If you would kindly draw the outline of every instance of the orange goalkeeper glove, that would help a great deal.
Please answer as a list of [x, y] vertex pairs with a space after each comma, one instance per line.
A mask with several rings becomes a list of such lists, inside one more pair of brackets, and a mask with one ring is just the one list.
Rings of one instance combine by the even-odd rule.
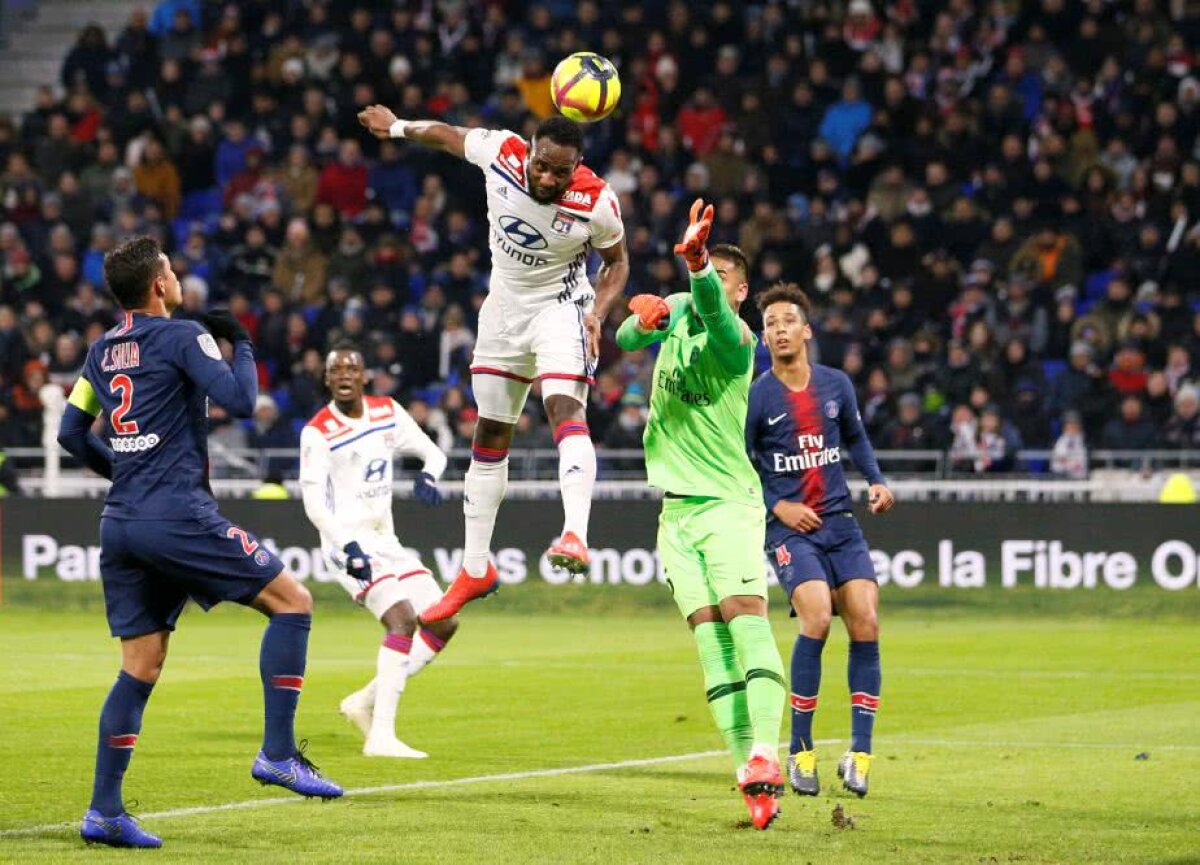
[[669, 323], [671, 311], [669, 304], [661, 297], [649, 294], [640, 294], [631, 299], [629, 305], [630, 311], [638, 316], [638, 323], [642, 330], [651, 331], [665, 329]]
[[705, 206], [703, 200], [697, 198], [690, 209], [689, 225], [682, 239], [674, 248], [675, 254], [683, 256], [690, 272], [698, 272], [707, 265], [709, 258], [706, 244], [712, 225], [714, 209], [712, 204]]

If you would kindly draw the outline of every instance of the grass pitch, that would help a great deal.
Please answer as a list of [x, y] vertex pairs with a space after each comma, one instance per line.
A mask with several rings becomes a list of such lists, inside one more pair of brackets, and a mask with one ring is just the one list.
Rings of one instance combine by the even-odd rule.
[[[166, 846], [139, 859], [205, 862], [747, 862], [1200, 862], [1200, 743], [1200, 642], [1197, 592], [961, 593], [886, 591], [882, 607], [884, 682], [870, 797], [862, 801], [838, 790], [833, 766], [849, 731], [844, 632], [830, 638], [816, 728], [824, 793], [815, 799], [786, 798], [782, 818], [765, 834], [752, 831], [708, 715], [691, 638], [656, 590], [528, 586], [508, 589], [498, 600], [467, 609], [462, 629], [442, 659], [410, 683], [400, 707], [399, 735], [433, 756], [418, 762], [365, 759], [358, 733], [336, 713], [338, 700], [371, 677], [378, 626], [336, 594], [320, 594], [298, 727], [321, 768], [353, 792], [338, 803], [307, 802], [251, 783], [248, 770], [259, 743], [261, 698], [256, 668], [261, 617], [235, 608], [185, 614], [146, 717], [125, 793]], [[122, 854], [82, 846], [74, 828], [89, 799], [97, 711], [118, 667], [116, 645], [107, 638], [95, 586], [72, 586], [55, 612], [39, 608], [56, 588], [38, 584], [0, 610], [0, 860], [18, 862], [94, 861]], [[787, 662], [793, 631], [773, 596], [775, 628]]]

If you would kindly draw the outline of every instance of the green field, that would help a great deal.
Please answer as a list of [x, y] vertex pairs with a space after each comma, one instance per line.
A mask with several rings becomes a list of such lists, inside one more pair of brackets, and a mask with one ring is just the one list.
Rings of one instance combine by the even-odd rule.
[[[400, 737], [433, 755], [421, 762], [369, 760], [359, 755], [360, 737], [335, 711], [340, 698], [370, 677], [378, 626], [335, 594], [321, 594], [298, 727], [318, 765], [352, 793], [328, 805], [283, 797], [250, 782], [249, 767], [259, 742], [258, 615], [238, 609], [186, 613], [162, 680], [151, 702], [125, 788], [148, 828], [164, 836], [165, 849], [138, 858], [203, 862], [749, 862], [1200, 862], [1200, 721], [1200, 593], [886, 592], [884, 600], [884, 684], [871, 797], [860, 801], [835, 790], [833, 766], [848, 731], [844, 634], [831, 638], [816, 729], [826, 792], [816, 799], [787, 798], [781, 819], [765, 834], [744, 828], [744, 809], [708, 717], [691, 639], [656, 590], [530, 586], [508, 589], [495, 601], [468, 609], [460, 635], [437, 664], [410, 684], [400, 710]], [[72, 826], [88, 804], [97, 710], [115, 673], [117, 653], [95, 605], [96, 586], [72, 586], [55, 613], [43, 608], [53, 587], [9, 585], [8, 605], [0, 609], [0, 862], [92, 861], [122, 854], [83, 848]], [[787, 659], [793, 627], [775, 606], [777, 633]], [[830, 816], [839, 804], [855, 826], [836, 829]]]

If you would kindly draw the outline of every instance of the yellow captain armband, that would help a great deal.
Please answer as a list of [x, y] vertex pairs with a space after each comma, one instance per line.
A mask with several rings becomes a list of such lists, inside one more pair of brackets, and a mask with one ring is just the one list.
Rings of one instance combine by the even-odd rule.
[[94, 417], [100, 413], [102, 407], [92, 386], [86, 378], [80, 377], [73, 388], [68, 400], [69, 404]]

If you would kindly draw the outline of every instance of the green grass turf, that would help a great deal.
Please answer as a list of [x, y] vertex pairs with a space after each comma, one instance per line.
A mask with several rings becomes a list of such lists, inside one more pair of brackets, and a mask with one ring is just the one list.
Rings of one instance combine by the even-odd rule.
[[[747, 830], [727, 758], [713, 756], [572, 774], [374, 792], [326, 804], [305, 801], [145, 820], [168, 846], [141, 859], [205, 862], [749, 862], [1191, 862], [1200, 857], [1200, 809], [1194, 783], [1200, 771], [1200, 649], [1197, 592], [887, 592], [884, 599], [884, 684], [870, 797], [861, 801], [835, 789], [834, 762], [844, 742], [819, 747], [824, 793], [815, 799], [786, 798], [781, 819], [766, 834]], [[647, 591], [511, 587], [496, 601], [467, 609], [461, 633], [441, 660], [410, 684], [400, 709], [400, 736], [434, 756], [422, 762], [365, 760], [358, 733], [336, 713], [338, 699], [370, 678], [377, 638], [377, 625], [336, 595], [322, 592], [298, 727], [318, 765], [350, 789], [659, 758], [717, 749], [690, 637], [670, 609]], [[71, 827], [10, 834], [13, 830], [78, 820], [88, 801], [97, 711], [115, 672], [117, 655], [95, 603], [96, 586], [71, 586], [61, 610], [38, 609], [50, 586], [11, 592], [0, 622], [0, 862], [89, 862], [119, 854], [84, 848]], [[234, 608], [205, 615], [189, 610], [173, 640], [166, 671], [151, 702], [125, 790], [144, 813], [280, 798], [248, 779], [259, 738], [258, 615]], [[848, 735], [844, 635], [834, 626], [815, 735], [828, 741]], [[787, 662], [793, 630], [775, 603], [776, 632]], [[830, 816], [839, 804], [856, 827], [836, 830]], [[653, 597], [653, 609], [637, 611], [636, 599]]]

